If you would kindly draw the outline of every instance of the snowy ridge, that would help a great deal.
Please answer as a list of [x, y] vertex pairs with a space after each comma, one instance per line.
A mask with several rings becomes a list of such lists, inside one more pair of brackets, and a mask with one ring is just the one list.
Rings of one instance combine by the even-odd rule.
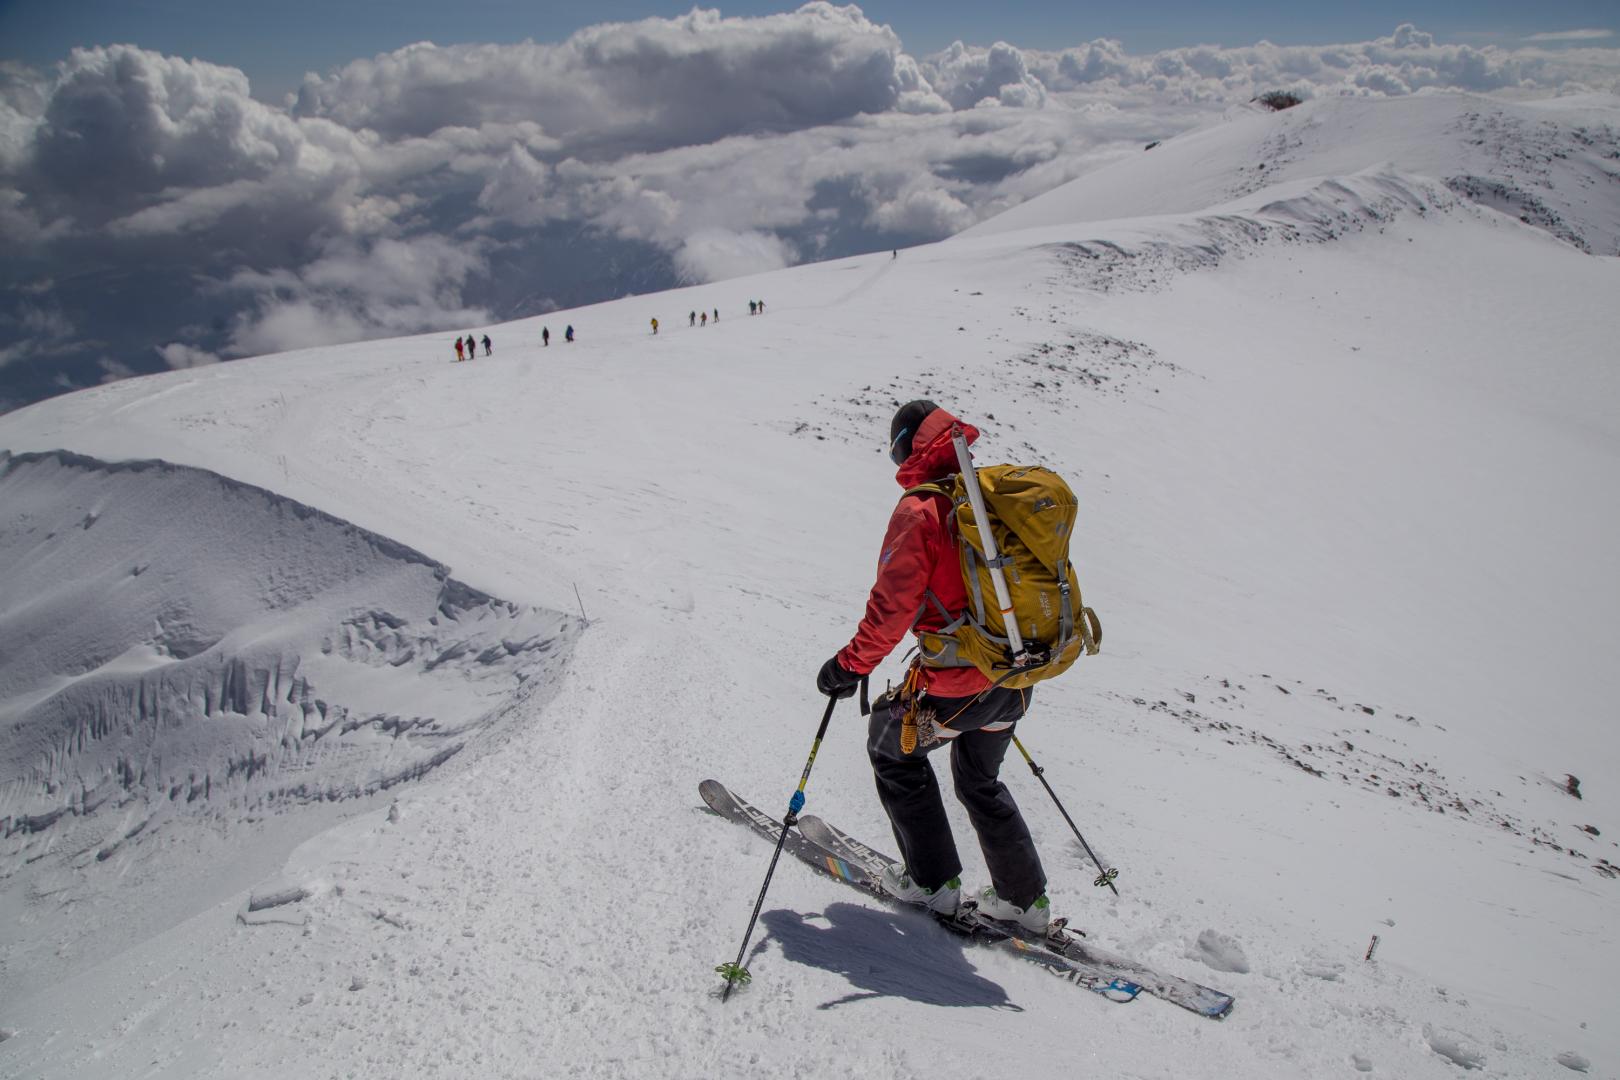
[[1476, 202], [1520, 218], [1591, 254], [1620, 255], [1620, 224], [1614, 208], [1620, 181], [1620, 101], [1598, 94], [1572, 102], [1513, 104], [1464, 93], [1436, 92], [1405, 99], [1324, 98], [1275, 114], [1240, 113], [1223, 124], [1171, 139], [1138, 156], [1108, 166], [1011, 209], [960, 234], [964, 239], [1080, 222], [1199, 211], [1259, 192], [1278, 183], [1314, 177], [1342, 177], [1379, 169], [1427, 177]]
[[[70, 453], [0, 457], [0, 588], [10, 599], [0, 623], [0, 811], [5, 875], [50, 849], [78, 849], [98, 833], [97, 861], [177, 813], [240, 814], [275, 804], [354, 797], [419, 776], [445, 761], [512, 708], [515, 697], [554, 681], [578, 626], [569, 618], [496, 601], [451, 579], [445, 567], [410, 549], [291, 500], [200, 470], [150, 461], [109, 465]], [[70, 839], [45, 834], [75, 817]], [[89, 820], [98, 810], [112, 814], [114, 825]]]
[[1096, 226], [1068, 226], [1065, 230], [1087, 238], [1044, 247], [1072, 272], [1074, 285], [1103, 292], [1119, 288], [1165, 288], [1174, 280], [1172, 275], [1214, 268], [1226, 257], [1242, 257], [1268, 244], [1325, 243], [1355, 232], [1387, 225], [1403, 214], [1419, 215], [1456, 210], [1462, 202], [1441, 184], [1387, 170], [1376, 170], [1340, 178], [1299, 180], [1278, 185], [1200, 214], [1111, 222]]

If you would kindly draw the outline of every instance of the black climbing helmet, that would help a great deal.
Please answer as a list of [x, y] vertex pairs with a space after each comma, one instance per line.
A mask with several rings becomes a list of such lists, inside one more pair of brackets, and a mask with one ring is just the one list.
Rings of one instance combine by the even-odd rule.
[[914, 436], [924, 419], [939, 407], [927, 399], [918, 399], [901, 406], [891, 422], [889, 452], [890, 458], [897, 466], [903, 464], [911, 454]]

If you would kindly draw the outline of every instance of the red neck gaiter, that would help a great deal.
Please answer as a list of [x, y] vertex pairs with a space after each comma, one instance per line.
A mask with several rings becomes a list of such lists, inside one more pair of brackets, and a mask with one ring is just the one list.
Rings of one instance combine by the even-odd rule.
[[960, 425], [970, 446], [977, 440], [980, 431], [971, 425], [962, 423], [945, 409], [939, 408], [925, 417], [913, 439], [912, 452], [896, 473], [896, 480], [902, 488], [909, 488], [959, 472], [959, 466], [951, 436], [953, 426]]

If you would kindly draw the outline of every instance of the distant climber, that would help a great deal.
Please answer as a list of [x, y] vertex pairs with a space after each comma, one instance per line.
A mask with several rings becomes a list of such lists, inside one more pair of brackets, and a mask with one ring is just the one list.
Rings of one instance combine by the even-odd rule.
[[720, 319], [720, 314], [718, 308], [715, 308], [713, 314], [714, 322], [718, 322]]
[[565, 342], [572, 343], [575, 339], [575, 334], [574, 329], [571, 324], [566, 326], [565, 333]]
[[651, 319], [651, 331], [653, 335], [657, 335], [659, 326], [658, 319], [655, 317]]
[[708, 316], [707, 312], [701, 313], [700, 320], [701, 320], [700, 325], [706, 327], [708, 322]]
[[748, 304], [750, 316], [756, 314], [757, 308], [756, 301], [750, 300]]
[[542, 342], [544, 347], [548, 347], [550, 335], [549, 332], [549, 328], [543, 326], [542, 331]]
[[487, 333], [482, 338], [482, 343], [485, 357], [490, 356], [492, 352], [492, 343], [490, 338]]
[[455, 341], [456, 362], [461, 362], [465, 360], [464, 351], [464, 344], [461, 338], [458, 337]]

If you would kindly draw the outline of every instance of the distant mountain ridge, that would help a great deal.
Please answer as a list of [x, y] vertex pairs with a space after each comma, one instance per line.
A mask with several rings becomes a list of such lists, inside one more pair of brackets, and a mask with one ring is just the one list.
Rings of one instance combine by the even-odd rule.
[[1242, 111], [1225, 122], [1168, 140], [1143, 153], [1097, 170], [961, 232], [960, 238], [984, 237], [1030, 228], [1203, 211], [1286, 181], [1347, 176], [1375, 169], [1433, 178], [1468, 199], [1520, 218], [1590, 254], [1620, 255], [1620, 97], [1598, 94], [1517, 104], [1461, 92], [1431, 92], [1396, 98], [1322, 98], [1277, 113]]

